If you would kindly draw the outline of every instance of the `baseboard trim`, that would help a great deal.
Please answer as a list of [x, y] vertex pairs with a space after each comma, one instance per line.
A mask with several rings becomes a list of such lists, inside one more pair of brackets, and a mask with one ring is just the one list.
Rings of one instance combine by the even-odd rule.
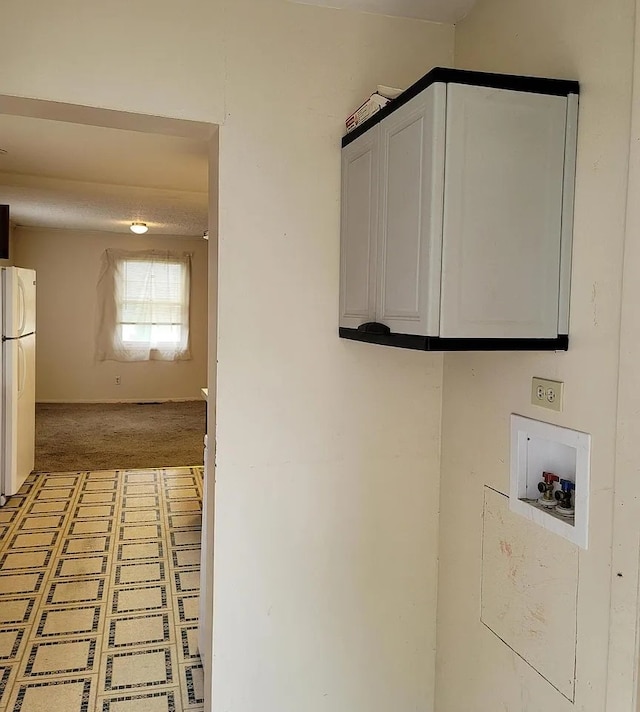
[[92, 404], [145, 403], [158, 403], [181, 402], [193, 402], [198, 401], [205, 402], [201, 395], [200, 397], [178, 398], [152, 398], [148, 399], [142, 398], [120, 399], [98, 399], [94, 400], [90, 399], [37, 399], [36, 404]]

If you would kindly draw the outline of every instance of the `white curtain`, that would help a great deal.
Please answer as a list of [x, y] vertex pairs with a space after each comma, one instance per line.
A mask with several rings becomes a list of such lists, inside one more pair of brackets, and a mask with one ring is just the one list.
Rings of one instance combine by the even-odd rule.
[[153, 360], [179, 360], [190, 359], [189, 310], [191, 254], [162, 251], [126, 251], [109, 249], [104, 252], [98, 287], [99, 316], [96, 354], [98, 360], [136, 361]]

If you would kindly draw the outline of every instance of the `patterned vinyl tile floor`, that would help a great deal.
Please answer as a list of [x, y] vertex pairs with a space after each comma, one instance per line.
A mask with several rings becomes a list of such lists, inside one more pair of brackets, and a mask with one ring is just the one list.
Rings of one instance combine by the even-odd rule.
[[197, 647], [202, 467], [184, 468], [34, 474], [0, 512], [0, 712], [200, 712], [203, 708], [203, 673]]

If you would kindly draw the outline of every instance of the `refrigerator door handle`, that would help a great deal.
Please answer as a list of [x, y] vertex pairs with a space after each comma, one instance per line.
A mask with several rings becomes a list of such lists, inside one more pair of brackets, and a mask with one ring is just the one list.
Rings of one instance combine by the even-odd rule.
[[17, 394], [19, 399], [21, 397], [24, 391], [26, 380], [27, 371], [26, 364], [26, 355], [23, 347], [19, 340], [17, 340], [18, 354], [18, 390]]
[[17, 279], [17, 283], [19, 304], [19, 313], [20, 315], [18, 331], [18, 335], [22, 335], [24, 331], [27, 316], [26, 309], [26, 301], [24, 285], [21, 278], [18, 275]]

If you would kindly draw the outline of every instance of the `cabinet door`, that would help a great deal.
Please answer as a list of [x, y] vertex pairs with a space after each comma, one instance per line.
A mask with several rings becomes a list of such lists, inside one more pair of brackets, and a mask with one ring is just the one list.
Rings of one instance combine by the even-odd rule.
[[447, 91], [447, 127], [440, 336], [456, 338], [552, 338], [558, 335], [558, 306], [564, 158], [567, 98], [461, 85], [449, 85]]
[[379, 125], [375, 127], [342, 149], [341, 239], [340, 302], [340, 316], [339, 323], [341, 327], [356, 328], [363, 323], [375, 320], [375, 269], [377, 230], [379, 155]]
[[377, 320], [389, 326], [392, 332], [419, 335], [438, 335], [441, 252], [446, 99], [446, 85], [437, 82], [381, 122], [381, 170], [380, 219], [378, 257]]

